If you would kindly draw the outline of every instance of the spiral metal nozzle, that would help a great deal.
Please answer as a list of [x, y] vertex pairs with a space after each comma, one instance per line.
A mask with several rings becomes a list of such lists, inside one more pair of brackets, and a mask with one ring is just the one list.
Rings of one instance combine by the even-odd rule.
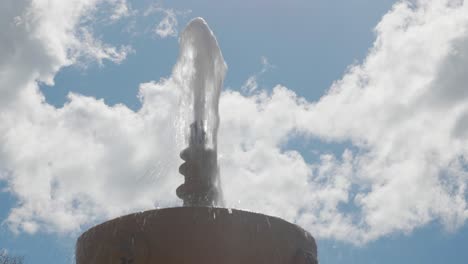
[[180, 153], [180, 157], [185, 161], [179, 168], [179, 172], [185, 177], [185, 182], [177, 188], [176, 192], [178, 197], [182, 199], [185, 206], [216, 206], [221, 204], [221, 194], [219, 180], [219, 171], [217, 163], [217, 154], [215, 150], [206, 148], [206, 133], [204, 129], [202, 121], [196, 121], [190, 125], [190, 138], [189, 147], [185, 149]]

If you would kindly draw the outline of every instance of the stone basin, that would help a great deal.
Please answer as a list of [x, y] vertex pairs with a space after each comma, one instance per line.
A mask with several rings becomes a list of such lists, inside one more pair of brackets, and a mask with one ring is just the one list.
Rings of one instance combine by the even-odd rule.
[[263, 263], [276, 264], [298, 264], [302, 263], [317, 264], [317, 247], [314, 239], [309, 233], [298, 226], [285, 221], [279, 218], [256, 213], [232, 209], [207, 207], [180, 207], [154, 210], [123, 216], [96, 226], [81, 235], [77, 241], [76, 254], [76, 264], [155, 264], [159, 263], [170, 264], [255, 264]]

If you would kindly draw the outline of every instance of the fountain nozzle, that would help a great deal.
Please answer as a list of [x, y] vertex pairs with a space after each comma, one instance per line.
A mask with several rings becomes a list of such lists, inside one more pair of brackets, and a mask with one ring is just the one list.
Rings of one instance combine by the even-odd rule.
[[190, 136], [189, 147], [185, 149], [180, 153], [180, 157], [185, 161], [179, 168], [179, 172], [185, 176], [185, 182], [177, 188], [176, 192], [178, 197], [182, 199], [185, 206], [219, 206], [221, 202], [221, 197], [219, 179], [219, 169], [217, 163], [217, 155], [216, 150], [207, 148], [206, 145], [206, 133], [203, 125], [203, 121], [196, 121], [190, 125]]

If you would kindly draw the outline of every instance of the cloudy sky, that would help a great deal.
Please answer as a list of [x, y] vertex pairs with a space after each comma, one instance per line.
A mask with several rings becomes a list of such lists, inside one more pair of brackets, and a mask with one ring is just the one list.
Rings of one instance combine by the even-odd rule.
[[320, 263], [467, 263], [468, 227], [464, 224], [468, 218], [468, 3], [462, 0], [365, 0], [221, 1], [81, 0], [3, 0], [0, 4], [0, 225], [0, 248], [14, 254], [26, 256], [27, 263], [74, 263], [74, 241], [79, 234], [93, 225], [120, 215], [142, 210], [182, 205], [174, 190], [184, 180], [176, 171], [181, 162], [177, 154], [183, 147], [176, 120], [180, 101], [177, 72], [172, 69], [177, 62], [179, 49], [178, 38], [187, 22], [196, 17], [204, 17], [216, 36], [228, 68], [220, 103], [219, 159], [226, 206], [279, 216], [304, 227], [318, 239]]

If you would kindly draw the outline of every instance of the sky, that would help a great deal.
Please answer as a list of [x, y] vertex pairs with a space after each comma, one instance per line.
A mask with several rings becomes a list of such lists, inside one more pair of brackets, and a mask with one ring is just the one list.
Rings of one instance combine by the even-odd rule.
[[226, 206], [278, 216], [303, 227], [317, 239], [320, 263], [466, 263], [468, 259], [467, 195], [468, 171], [468, 92], [466, 72], [468, 68], [468, 4], [461, 0], [397, 0], [231, 1], [69, 0], [5, 0], [0, 3], [0, 231], [0, 248], [14, 255], [24, 255], [27, 263], [74, 263], [74, 242], [80, 234], [95, 224], [132, 212], [182, 205], [174, 192], [183, 179], [176, 169], [181, 162], [177, 155], [184, 147], [179, 128], [181, 77], [175, 66], [180, 59], [178, 39], [186, 24], [195, 17], [203, 17], [214, 33], [228, 68], [220, 101], [219, 162]]

